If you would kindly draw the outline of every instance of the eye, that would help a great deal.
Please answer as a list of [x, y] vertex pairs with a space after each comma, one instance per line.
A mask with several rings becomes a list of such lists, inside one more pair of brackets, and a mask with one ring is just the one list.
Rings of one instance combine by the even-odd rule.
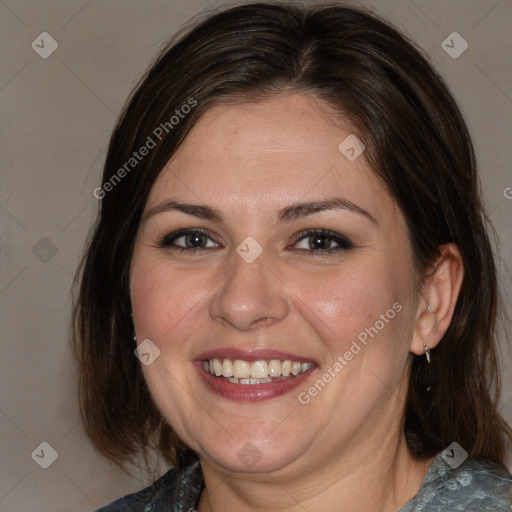
[[296, 249], [310, 251], [316, 253], [327, 253], [342, 250], [347, 250], [352, 248], [353, 244], [345, 237], [337, 233], [328, 230], [318, 229], [307, 231], [299, 234], [297, 241], [293, 244], [293, 248]]
[[161, 248], [176, 249], [183, 251], [193, 251], [212, 248], [217, 248], [221, 246], [212, 239], [209, 233], [205, 231], [196, 229], [191, 229], [189, 230], [181, 230], [164, 236], [160, 243]]

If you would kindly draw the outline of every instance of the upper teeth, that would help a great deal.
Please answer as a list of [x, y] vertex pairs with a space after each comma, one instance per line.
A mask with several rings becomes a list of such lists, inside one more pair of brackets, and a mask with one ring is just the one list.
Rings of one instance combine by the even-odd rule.
[[287, 377], [291, 375], [296, 376], [307, 371], [314, 365], [310, 362], [304, 363], [287, 360], [282, 361], [278, 360], [261, 360], [250, 362], [242, 360], [219, 359], [215, 358], [204, 361], [204, 367], [211, 375], [227, 377], [233, 377], [237, 379], [245, 379], [249, 378], [264, 379], [270, 377], [278, 378], [282, 376]]

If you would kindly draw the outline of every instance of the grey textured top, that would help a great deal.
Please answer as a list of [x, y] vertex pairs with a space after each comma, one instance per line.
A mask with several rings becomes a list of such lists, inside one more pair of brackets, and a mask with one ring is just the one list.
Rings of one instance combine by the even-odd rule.
[[[467, 460], [458, 467], [453, 469], [438, 453], [423, 481], [418, 494], [397, 512], [451, 512], [455, 511], [474, 512], [512, 512], [512, 477], [504, 468], [492, 462], [483, 460]], [[100, 509], [96, 512], [195, 512], [203, 486], [203, 479], [198, 457], [192, 452], [187, 452], [178, 465], [148, 487], [136, 493], [123, 497]]]
[[417, 495], [401, 508], [399, 512], [450, 512], [454, 511], [475, 512], [512, 512], [512, 477], [504, 468], [492, 462], [483, 460], [467, 460], [457, 468], [452, 468], [439, 453], [431, 466], [424, 479]]

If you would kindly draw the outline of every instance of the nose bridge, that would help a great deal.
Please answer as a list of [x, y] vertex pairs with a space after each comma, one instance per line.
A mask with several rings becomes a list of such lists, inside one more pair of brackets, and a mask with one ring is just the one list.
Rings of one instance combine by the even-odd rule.
[[260, 325], [266, 325], [284, 319], [288, 312], [288, 302], [284, 291], [271, 271], [269, 258], [263, 254], [253, 261], [247, 261], [237, 253], [234, 253], [227, 264], [217, 290], [211, 302], [210, 309], [211, 316], [214, 320], [229, 324], [236, 329], [244, 331], [253, 329]]

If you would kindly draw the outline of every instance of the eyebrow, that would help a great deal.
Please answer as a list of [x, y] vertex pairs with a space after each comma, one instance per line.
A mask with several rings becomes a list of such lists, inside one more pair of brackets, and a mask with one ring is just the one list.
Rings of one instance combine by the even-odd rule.
[[285, 222], [308, 216], [319, 212], [340, 209], [349, 211], [360, 215], [366, 218], [375, 224], [378, 224], [376, 219], [367, 211], [349, 200], [342, 198], [330, 198], [324, 200], [318, 201], [299, 203], [289, 206], [280, 211], [279, 215], [279, 219], [281, 222]]
[[[342, 198], [330, 198], [325, 200], [299, 203], [286, 207], [279, 211], [277, 219], [281, 222], [288, 222], [298, 219], [307, 217], [320, 212], [338, 209], [346, 210], [360, 215], [366, 218], [375, 224], [378, 224], [377, 220], [367, 211], [349, 200]], [[183, 203], [173, 199], [169, 199], [150, 209], [145, 216], [145, 220], [159, 213], [171, 211], [178, 211], [206, 220], [218, 223], [223, 223], [223, 218], [221, 212], [215, 208], [209, 206], [203, 205]]]
[[163, 212], [174, 211], [178, 211], [203, 219], [219, 223], [223, 221], [220, 211], [210, 206], [191, 204], [182, 203], [173, 199], [169, 199], [150, 209], [145, 216], [145, 220], [146, 220], [155, 215]]

